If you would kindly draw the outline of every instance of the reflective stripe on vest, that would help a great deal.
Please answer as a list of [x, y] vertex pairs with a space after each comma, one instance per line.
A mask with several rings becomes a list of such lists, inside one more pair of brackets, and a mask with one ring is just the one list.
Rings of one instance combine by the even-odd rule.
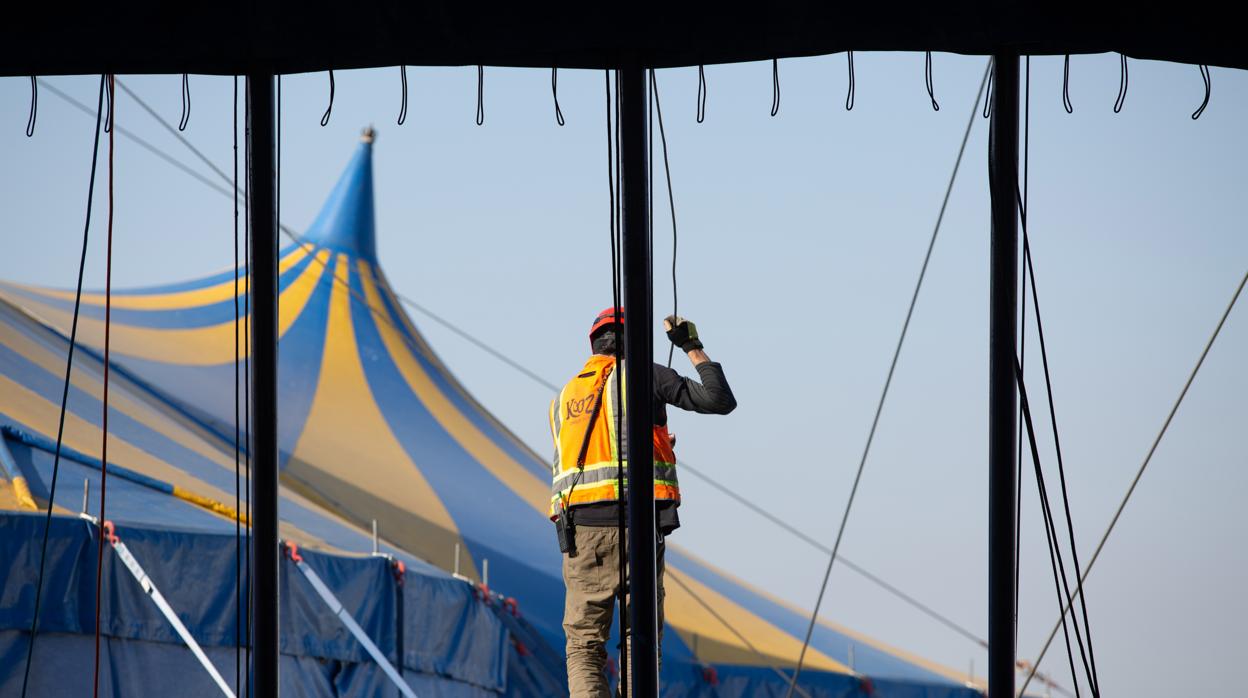
[[[553, 520], [560, 508], [593, 503], [619, 501], [620, 464], [627, 473], [627, 461], [619, 455], [627, 450], [626, 440], [617, 438], [617, 434], [627, 434], [627, 421], [617, 408], [622, 402], [617, 394], [616, 360], [612, 356], [594, 355], [588, 360], [580, 373], [565, 385], [551, 405], [549, 415], [555, 453], [552, 468], [552, 483], [550, 515]], [[654, 464], [655, 468], [654, 497], [656, 501], [680, 501], [680, 495], [676, 472], [676, 460], [667, 427], [653, 426]], [[620, 363], [618, 381], [624, 382], [624, 364]], [[602, 403], [594, 420], [595, 407], [600, 395]], [[577, 462], [583, 449], [585, 454], [582, 468]], [[623, 484], [627, 493], [626, 475]]]

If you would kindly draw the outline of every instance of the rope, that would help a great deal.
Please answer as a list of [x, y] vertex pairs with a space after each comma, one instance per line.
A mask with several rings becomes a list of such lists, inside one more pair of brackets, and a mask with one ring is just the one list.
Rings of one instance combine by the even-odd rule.
[[46, 565], [46, 554], [58, 479], [69, 390], [71, 379], [85, 266], [89, 240], [89, 234], [102, 119], [102, 108], [105, 91], [105, 77], [101, 76], [95, 116], [95, 131], [86, 207], [84, 228], [74, 306], [60, 409], [48, 504], [41, 547], [39, 569], [36, 584], [33, 616], [29, 636], [22, 686], [22, 698], [27, 696], [31, 668], [37, 635]]
[[817, 620], [818, 614], [839, 549], [885, 402], [923, 282], [969, 137], [979, 106], [979, 102], [988, 80], [989, 68], [986, 67], [959, 149], [955, 164], [947, 185], [944, 197], [927, 249], [880, 397], [837, 534], [828, 562], [816, 603], [813, 609], [792, 680], [786, 695], [791, 696], [802, 666]]
[[[239, 259], [239, 228], [238, 165], [238, 78], [235, 74], [233, 84], [232, 132], [233, 136], [233, 212], [234, 292], [233, 296], [234, 316], [234, 420], [235, 424], [234, 453], [235, 481], [235, 512], [241, 511], [241, 455], [240, 352]], [[235, 592], [236, 610], [235, 647], [236, 671], [234, 692], [237, 696], [240, 691], [242, 671], [242, 630], [243, 622], [242, 577], [242, 539], [241, 522], [237, 516], [235, 520], [236, 556], [236, 588]]]
[[335, 82], [333, 70], [328, 70], [329, 88], [329, 101], [326, 109], [320, 121], [321, 127], [325, 127], [329, 123], [332, 112], [335, 93]]
[[37, 79], [34, 75], [30, 76], [31, 88], [31, 104], [25, 134], [28, 138], [33, 137], [37, 118], [38, 102], [38, 94]]
[[[1017, 654], [1018, 638], [1018, 602], [1020, 585], [1021, 565], [1020, 551], [1021, 547], [1022, 465], [1022, 442], [1018, 439], [1016, 456], [1015, 503], [1015, 531], [1014, 554], [1015, 572], [1013, 621], [1015, 654]], [[1022, 203], [1022, 212], [1027, 210], [1029, 162], [1030, 75], [1030, 56], [1026, 56], [1025, 65], [1024, 151]], [[1026, 265], [1019, 265], [1024, 268], [1020, 281], [1019, 297], [1020, 301], [1019, 328], [1019, 357], [1020, 369], [1025, 369], [1026, 311], [1026, 298], [1027, 274]], [[1023, 427], [1023, 412], [1020, 404], [1016, 432], [1021, 434]]]
[[[250, 197], [253, 181], [251, 119], [251, 95], [249, 89], [246, 94], [244, 110], [245, 135], [244, 222], [244, 249], [245, 267], [249, 272], [243, 275], [244, 287], [243, 331], [245, 347], [243, 353], [244, 467], [246, 474], [246, 513], [248, 521], [252, 520], [252, 502], [253, 486], [251, 464], [252, 442], [252, 399], [251, 394], [252, 376], [250, 359], [252, 346], [250, 271], [253, 263], [250, 224], [251, 202]], [[247, 605], [245, 635], [247, 639], [245, 657], [248, 668], [252, 666], [252, 625], [255, 601], [254, 584], [248, 584]], [[250, 526], [247, 531], [246, 550], [246, 579], [253, 579], [253, 539]], [[246, 671], [244, 688], [247, 698], [252, 697], [251, 671]]]
[[925, 55], [925, 82], [927, 91], [933, 110], [939, 113], [940, 107], [934, 95], [934, 81], [933, 76], [932, 51], [927, 51]]
[[1120, 54], [1120, 85], [1119, 92], [1113, 110], [1115, 114], [1120, 113], [1123, 107], [1127, 93], [1129, 78], [1127, 56], [1124, 54]]
[[[1039, 305], [1036, 278], [1029, 242], [1026, 210], [1022, 216], [1024, 258], [1030, 278], [1033, 311], [1035, 319], [1043, 369], [1059, 477], [1062, 499], [1071, 551], [1072, 563], [1076, 572], [1080, 569], [1063, 459], [1055, 410], [1050, 369], [1047, 357], [1047, 351]], [[1099, 677], [1096, 668], [1085, 594], [1076, 593], [1080, 601], [1084, 630], [1087, 636], [1087, 656], [1084, 660], [1086, 672], [1090, 661], [1089, 678], [1093, 696], [1100, 696]], [[1079, 637], [1079, 627], [1076, 622], [1075, 627], [1077, 640]], [[1063, 570], [1063, 582], [1065, 585], [1065, 574]], [[1083, 647], [1081, 642], [1080, 647], [1082, 656]]]
[[[609, 205], [609, 230], [611, 257], [611, 276], [613, 308], [620, 308], [620, 259], [622, 252], [619, 234], [620, 224], [616, 182], [619, 176], [619, 124], [619, 77], [617, 72], [615, 88], [616, 92], [614, 105], [612, 98], [611, 72], [604, 70], [604, 84], [606, 96], [607, 152], [607, 162]], [[629, 621], [626, 603], [627, 597], [627, 561], [625, 503], [622, 494], [624, 490], [623, 455], [619, 448], [623, 412], [620, 405], [615, 405], [616, 420], [617, 508], [617, 531], [620, 544], [620, 552], [618, 568], [618, 609], [620, 620], [620, 644], [617, 648], [620, 658], [619, 696], [627, 696], [629, 689], [627, 639], [629, 635]], [[617, 356], [621, 355], [622, 339], [620, 335], [620, 324], [617, 319], [612, 331], [616, 334]], [[622, 372], [617, 370], [614, 374], [617, 396], [622, 396]], [[611, 117], [614, 108], [616, 119], [614, 125]]]
[[989, 58], [989, 78], [987, 88], [987, 92], [984, 101], [983, 118], [990, 118], [992, 113], [992, 86], [995, 76], [995, 58]]
[[401, 105], [399, 115], [397, 119], [397, 125], [403, 126], [407, 118], [408, 102], [408, 86], [406, 69], [406, 65], [400, 65], [401, 89]]
[[1195, 112], [1191, 116], [1191, 120], [1198, 120], [1206, 109], [1210, 100], [1211, 92], [1211, 74], [1208, 66], [1201, 64], [1199, 68], [1205, 88], [1204, 98], [1202, 102]]
[[704, 122], [705, 118], [705, 113], [707, 90], [704, 69], [704, 65], [698, 65], [698, 84], [696, 110], [696, 122], [700, 124]]
[[1066, 54], [1064, 59], [1063, 80], [1063, 106], [1068, 114], [1073, 113], [1073, 105], [1070, 99], [1069, 92], [1070, 54]]
[[191, 98], [188, 73], [183, 73], [181, 87], [182, 109], [180, 120], [178, 126], [178, 131], [185, 131], [188, 125], [191, 111]]
[[778, 59], [773, 59], [772, 64], [773, 90], [773, 99], [770, 114], [774, 118], [778, 113], [780, 102], [780, 86], [778, 68]]
[[[1021, 378], [1021, 365], [1016, 364], [1016, 379], [1020, 394], [1020, 407], [1024, 416], [1033, 462], [1050, 561], [1059, 609], [1064, 602], [1063, 587], [1068, 598], [1070, 593], [1061, 552], [1057, 542], [1057, 536], [1042, 469], [1041, 468], [1025, 385]], [[1068, 630], [1063, 617], [1062, 626], [1069, 665], [1075, 689], [1076, 698], [1080, 696], [1079, 687]], [[1075, 628], [1081, 656], [1087, 669], [1083, 643], [1076, 623]]]
[[[657, 116], [662, 150], [673, 232], [672, 243], [672, 262], [671, 271], [673, 295], [673, 316], [678, 314], [677, 258], [678, 244], [678, 236], [674, 203], [674, 197], [669, 158], [656, 75], [653, 68], [650, 72], [650, 85]], [[667, 365], [670, 369], [673, 359], [675, 345], [670, 345]], [[651, 196], [651, 207], [653, 202]]]
[[851, 49], [847, 54], [848, 86], [845, 107], [846, 111], [852, 111], [855, 105], [856, 91], [856, 85], [854, 63], [853, 52]]
[[[1143, 475], [1212, 347], [1248, 281], [1247, 271], [1239, 283], [1228, 304], [1183, 386], [1124, 496], [1099, 542], [1091, 558], [1078, 579], [1075, 591], [1080, 595], [1085, 582]], [[1050, 633], [1018, 694], [1020, 698], [1036, 672], [1063, 620], [1073, 604], [1068, 602], [1063, 609], [1059, 621]]]
[[557, 88], [557, 68], [552, 66], [552, 75], [551, 79], [552, 85], [552, 92], [554, 104], [555, 114], [557, 124], [561, 127], [565, 125], [565, 120], [562, 113], [558, 99]]
[[477, 127], [483, 125], [484, 121], [483, 87], [484, 77], [483, 65], [477, 65], [477, 74], [478, 78], [477, 83], [476, 123]]
[[[114, 206], [114, 134], [110, 130], [109, 135], [108, 168], [108, 204], [106, 256], [105, 303], [102, 409], [101, 469], [98, 526], [97, 562], [95, 600], [94, 655], [94, 670], [93, 695], [98, 698], [99, 693], [101, 628], [101, 607], [105, 540], [104, 523], [107, 519], [106, 506], [108, 463], [108, 438], [111, 313], [111, 284]], [[109, 74], [107, 89], [110, 94], [114, 93], [114, 76]], [[50, 511], [54, 502], [49, 502]], [[114, 113], [109, 116], [115, 118]], [[115, 111], [115, 98], [113, 106]]]

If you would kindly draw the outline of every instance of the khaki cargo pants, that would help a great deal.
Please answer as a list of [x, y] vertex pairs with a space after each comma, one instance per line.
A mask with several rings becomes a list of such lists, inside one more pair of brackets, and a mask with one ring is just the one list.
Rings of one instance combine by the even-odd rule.
[[[606, 646], [610, 635], [615, 604], [618, 595], [620, 555], [627, 555], [619, 546], [619, 530], [615, 527], [599, 527], [579, 526], [575, 530], [576, 556], [564, 555], [562, 569], [566, 590], [563, 626], [565, 633], [569, 690], [571, 698], [610, 698], [611, 694], [604, 670], [608, 654]], [[664, 612], [664, 545], [660, 537], [657, 549], [658, 638], [661, 649]]]

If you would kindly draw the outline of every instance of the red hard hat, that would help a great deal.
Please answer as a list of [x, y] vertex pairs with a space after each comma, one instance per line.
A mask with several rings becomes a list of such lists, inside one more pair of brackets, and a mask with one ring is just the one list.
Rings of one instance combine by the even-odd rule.
[[589, 332], [589, 337], [592, 339], [599, 330], [616, 322], [617, 315], [621, 326], [624, 321], [624, 312], [623, 308], [618, 308], [610, 307], [600, 312], [595, 319]]

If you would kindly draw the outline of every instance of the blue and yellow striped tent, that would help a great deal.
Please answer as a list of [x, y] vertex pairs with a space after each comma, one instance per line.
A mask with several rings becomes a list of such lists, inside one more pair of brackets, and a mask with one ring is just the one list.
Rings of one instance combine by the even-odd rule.
[[[517, 600], [521, 613], [547, 645], [562, 655], [560, 556], [546, 515], [549, 467], [469, 394], [439, 359], [401, 307], [380, 266], [376, 252], [371, 141], [360, 145], [313, 225], [280, 255], [280, 437], [283, 521], [292, 528], [289, 534], [316, 543], [318, 531], [296, 529], [300, 505], [333, 514], [346, 528], [366, 529], [374, 519], [388, 544], [438, 568], [478, 580], [488, 559], [489, 587]], [[144, 387], [174, 415], [152, 425], [153, 439], [174, 440], [183, 426], [232, 444], [235, 412], [235, 273], [228, 271], [194, 281], [113, 294], [111, 357], [122, 379]], [[739, 580], [675, 545], [669, 547], [663, 680], [671, 695], [763, 695], [782, 691], [804, 636], [807, 614]], [[813, 695], [954, 696], [979, 694], [958, 674], [826, 621], [816, 627], [801, 686]], [[118, 464], [224, 499], [233, 497], [228, 486], [200, 476], [189, 454], [154, 452], [143, 441], [115, 451]], [[67, 334], [72, 317], [73, 292], [0, 283], [0, 299], [52, 331]], [[0, 417], [48, 435], [51, 381], [57, 373], [53, 356], [41, 365], [4, 364], [1, 380], [25, 390], [36, 373], [43, 386], [39, 415], [30, 414], [26, 401], [0, 398]], [[104, 297], [85, 293], [78, 332], [80, 346], [92, 355], [102, 353]], [[22, 340], [5, 330], [4, 349]], [[69, 444], [90, 454], [91, 444], [74, 441]]]

